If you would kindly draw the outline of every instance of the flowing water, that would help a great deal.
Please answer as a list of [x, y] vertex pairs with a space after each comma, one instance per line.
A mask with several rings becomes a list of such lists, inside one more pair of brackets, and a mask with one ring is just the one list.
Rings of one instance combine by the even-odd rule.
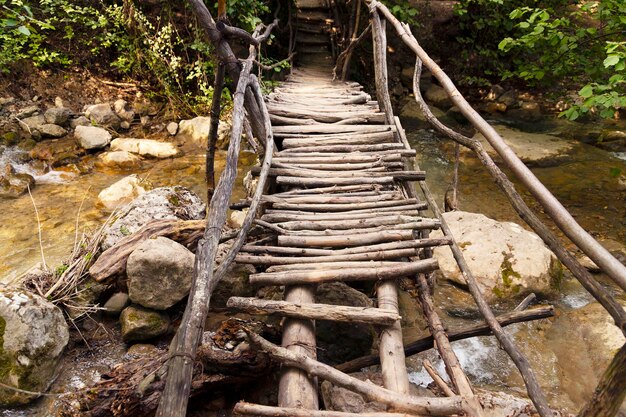
[[[110, 215], [97, 206], [97, 195], [104, 189], [131, 173], [97, 168], [85, 175], [52, 170], [45, 173], [22, 160], [21, 152], [11, 148], [0, 155], [0, 170], [3, 164], [11, 163], [16, 171], [34, 175], [37, 184], [32, 191], [32, 200], [28, 194], [16, 199], [0, 200], [0, 283], [13, 281], [35, 264], [42, 261], [41, 251], [49, 268], [59, 265], [70, 255], [76, 234], [96, 230]], [[179, 185], [189, 188], [204, 197], [204, 155], [198, 150], [189, 149], [181, 158], [149, 161], [143, 169], [132, 171], [155, 187]], [[255, 162], [256, 156], [249, 152], [242, 152], [240, 158], [240, 170], [234, 200], [244, 197], [242, 180], [247, 168]], [[225, 151], [218, 151], [216, 155], [216, 171], [220, 173], [224, 166]], [[41, 247], [39, 238], [37, 214], [34, 206], [36, 206], [41, 227]]]
[[[49, 267], [59, 265], [69, 255], [77, 233], [96, 229], [109, 215], [96, 205], [97, 193], [130, 173], [97, 168], [85, 175], [61, 171], [46, 171], [23, 162], [23, 155], [14, 149], [2, 149], [0, 153], [0, 169], [10, 162], [17, 172], [31, 173], [37, 181], [31, 197], [27, 194], [15, 200], [0, 200], [0, 282], [8, 283], [15, 280], [44, 256]], [[596, 362], [584, 336], [578, 335], [581, 322], [568, 318], [581, 308], [588, 308], [593, 300], [576, 281], [566, 274], [560, 297], [541, 302], [550, 302], [557, 307], [557, 318], [508, 327], [530, 360], [553, 405], [577, 408], [595, 385], [600, 370], [594, 369]], [[614, 154], [581, 143], [574, 147], [568, 162], [553, 167], [533, 168], [534, 172], [571, 212], [584, 227], [601, 240], [623, 246], [626, 232], [625, 180], [626, 166], [624, 155]], [[464, 368], [475, 385], [485, 388], [501, 389], [523, 394], [523, 383], [511, 362], [492, 337], [482, 337], [453, 343], [454, 348]], [[474, 158], [464, 156], [461, 162], [459, 198], [461, 210], [481, 212], [497, 220], [522, 223], [486, 172]], [[175, 159], [150, 161], [141, 169], [132, 171], [157, 186], [183, 185], [204, 196], [204, 155], [199, 151], [187, 150], [183, 156]], [[418, 151], [419, 167], [427, 171], [429, 183], [438, 200], [442, 201], [451, 178], [453, 165], [451, 145], [428, 130], [408, 129], [410, 142]], [[465, 292], [445, 282], [440, 282], [436, 296], [440, 314], [451, 328], [478, 321], [476, 312], [470, 307], [471, 299]], [[443, 366], [435, 352], [430, 351], [408, 359], [412, 382], [424, 385], [431, 381], [421, 366], [422, 359], [428, 357], [443, 374]], [[252, 153], [242, 152], [235, 200], [243, 197], [242, 177], [257, 158]], [[78, 375], [88, 372], [82, 369], [64, 377], [69, 390]], [[218, 152], [216, 167], [218, 172], [223, 169], [225, 152]], [[496, 307], [498, 311], [510, 310], [515, 304], [512, 300]], [[598, 277], [609, 290], [615, 290], [605, 277]], [[414, 330], [416, 334], [424, 331], [424, 325], [419, 325]], [[41, 237], [38, 232], [38, 220], [41, 227]]]
[[[566, 270], [560, 296], [542, 301], [556, 306], [556, 318], [514, 325], [507, 328], [531, 363], [539, 381], [553, 406], [568, 408], [575, 413], [589, 397], [606, 365], [607, 358], [614, 352], [601, 349], [604, 335], [613, 349], [623, 343], [623, 338], [594, 300]], [[582, 226], [609, 248], [624, 248], [626, 239], [626, 164], [622, 154], [610, 153], [583, 143], [577, 143], [569, 154], [567, 162], [553, 166], [532, 169], [536, 176], [548, 187], [573, 215]], [[502, 390], [524, 395], [524, 385], [515, 367], [493, 336], [453, 342], [453, 348], [473, 384], [481, 388]], [[499, 221], [512, 221], [527, 227], [511, 207], [508, 201], [476, 158], [462, 153], [459, 172], [459, 208], [465, 211], [480, 212]], [[418, 161], [420, 168], [426, 171], [429, 185], [443, 207], [443, 196], [451, 183], [454, 163], [453, 145], [430, 130], [417, 129], [408, 134], [411, 145], [418, 150]], [[471, 303], [466, 293], [448, 283], [440, 282], [435, 298], [442, 317], [451, 329], [475, 321], [466, 318], [476, 315], [474, 309], [466, 314], [458, 314]], [[420, 363], [428, 357], [441, 374], [445, 375], [444, 364], [433, 350], [408, 358], [411, 381], [424, 386], [433, 381]], [[626, 306], [626, 297], [602, 274], [595, 277]], [[515, 186], [532, 208], [539, 207], [517, 182]], [[512, 309], [518, 300], [502, 301], [496, 308], [505, 311]], [[539, 209], [540, 218], [547, 219]], [[593, 333], [594, 326], [598, 328], [598, 334]]]

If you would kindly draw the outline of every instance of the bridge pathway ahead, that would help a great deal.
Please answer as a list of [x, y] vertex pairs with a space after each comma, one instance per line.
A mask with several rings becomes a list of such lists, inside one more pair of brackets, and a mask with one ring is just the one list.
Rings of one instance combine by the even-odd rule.
[[[270, 192], [262, 196], [266, 209], [256, 222], [274, 233], [272, 238], [245, 245], [236, 259], [239, 263], [252, 264], [265, 271], [250, 276], [251, 285], [285, 286], [284, 301], [270, 301], [251, 298], [231, 298], [228, 306], [253, 313], [277, 314], [285, 316], [282, 345], [292, 352], [316, 359], [315, 319], [366, 323], [379, 327], [379, 351], [385, 388], [405, 395], [409, 392], [398, 306], [397, 282], [399, 278], [421, 276], [436, 269], [438, 263], [429, 256], [429, 248], [450, 243], [449, 239], [428, 239], [428, 231], [440, 227], [439, 221], [423, 215], [428, 206], [419, 200], [410, 182], [424, 179], [426, 173], [409, 169], [416, 152], [409, 148], [398, 120], [392, 125], [385, 123], [385, 115], [358, 83], [333, 81], [331, 58], [324, 50], [311, 52], [305, 67], [299, 68], [267, 98], [274, 136], [280, 150], [274, 156], [270, 173], [275, 180]], [[377, 308], [324, 305], [315, 302], [315, 284], [339, 281], [376, 281]], [[279, 388], [279, 407], [318, 410], [317, 381], [306, 370], [290, 367], [282, 371]], [[471, 397], [471, 391], [461, 393]]]

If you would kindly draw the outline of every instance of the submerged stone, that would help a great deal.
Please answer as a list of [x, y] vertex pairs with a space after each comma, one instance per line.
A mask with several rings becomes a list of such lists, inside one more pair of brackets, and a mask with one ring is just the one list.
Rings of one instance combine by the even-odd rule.
[[180, 153], [177, 147], [173, 144], [168, 142], [163, 142], [147, 139], [123, 138], [119, 138], [111, 141], [111, 151], [125, 151], [137, 154], [145, 157], [158, 158], [168, 158], [176, 156]]
[[137, 175], [133, 174], [118, 181], [100, 192], [98, 196], [98, 204], [108, 211], [112, 211], [119, 207], [129, 203], [137, 197], [145, 193], [147, 190], [142, 180]]
[[[494, 126], [495, 130], [500, 134], [504, 141], [516, 154], [524, 163], [530, 166], [555, 166], [572, 159], [571, 153], [575, 147], [575, 142], [562, 139], [558, 137], [541, 133], [532, 133], [524, 132], [504, 126]], [[476, 133], [473, 139], [478, 139], [484, 144], [485, 148], [490, 155], [496, 159], [499, 159], [497, 153], [488, 143], [482, 134]]]

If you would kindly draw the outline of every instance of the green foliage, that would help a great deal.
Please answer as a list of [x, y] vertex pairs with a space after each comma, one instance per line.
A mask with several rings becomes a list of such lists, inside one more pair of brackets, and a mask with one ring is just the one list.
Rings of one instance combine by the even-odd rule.
[[[231, 24], [251, 32], [255, 29], [257, 25], [264, 22], [262, 19], [264, 15], [269, 13], [270, 9], [267, 1], [257, 0], [227, 0], [227, 15]], [[217, 10], [217, 2], [214, 3], [215, 10]]]
[[381, 1], [386, 5], [396, 18], [400, 19], [399, 20], [408, 24], [412, 27], [419, 27], [419, 22], [417, 19], [418, 13], [419, 13], [417, 9], [409, 5], [408, 2], [400, 0], [385, 0]]
[[568, 87], [580, 85], [579, 98], [563, 115], [573, 120], [586, 113], [594, 113], [606, 118], [614, 116], [615, 112], [626, 107], [626, 91], [625, 82], [626, 52], [624, 38], [626, 31], [626, 3], [622, 0], [602, 0], [591, 2], [564, 2], [552, 0], [512, 1], [494, 0], [460, 0], [457, 10], [464, 32], [462, 41], [469, 52], [464, 58], [468, 60], [471, 54], [480, 56], [471, 63], [482, 73], [495, 78], [518, 79], [532, 86], [553, 86], [563, 82]]
[[[40, 67], [79, 65], [89, 67], [96, 63], [108, 70], [112, 75], [122, 78], [140, 79], [142, 84], [153, 84], [152, 94], [167, 100], [179, 111], [190, 113], [205, 112], [212, 99], [214, 63], [212, 57], [212, 47], [205, 39], [203, 31], [195, 22], [185, 2], [163, 2], [156, 8], [137, 0], [82, 1], [78, 0], [0, 0], [0, 72], [9, 73], [20, 61], [27, 60]], [[228, 0], [228, 14], [232, 24], [250, 31], [270, 12], [269, 2], [258, 0]]]
[[70, 266], [66, 264], [62, 264], [58, 266], [57, 267], [55, 270], [55, 275], [56, 277], [60, 277], [69, 267]]

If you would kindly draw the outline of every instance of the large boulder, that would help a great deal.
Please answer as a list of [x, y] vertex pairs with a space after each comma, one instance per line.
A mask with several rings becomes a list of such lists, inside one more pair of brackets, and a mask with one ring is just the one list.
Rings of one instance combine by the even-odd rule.
[[102, 245], [104, 251], [126, 236], [136, 231], [152, 219], [170, 219], [199, 220], [205, 217], [205, 205], [201, 198], [189, 190], [183, 187], [162, 187], [150, 191], [140, 196], [118, 212], [116, 220], [104, 230]]
[[148, 139], [120, 138], [111, 141], [111, 151], [125, 151], [137, 154], [145, 157], [160, 158], [167, 158], [177, 156], [179, 152], [178, 148], [173, 144], [169, 142], [164, 142]]
[[100, 192], [98, 196], [98, 204], [108, 211], [112, 211], [119, 207], [129, 203], [137, 197], [143, 194], [147, 191], [141, 179], [134, 174], [132, 174], [118, 181]]
[[131, 305], [123, 310], [120, 316], [121, 329], [122, 337], [125, 342], [133, 342], [149, 340], [167, 333], [170, 321], [167, 313], [150, 310], [139, 306]]
[[158, 237], [154, 239], [148, 239], [141, 243], [130, 255], [127, 262], [128, 289], [131, 301], [144, 307], [160, 310], [164, 310], [171, 307], [188, 295], [191, 285], [195, 257], [193, 253], [179, 243], [164, 237]]
[[[37, 295], [17, 290], [2, 290], [0, 294], [0, 382], [7, 386], [31, 392], [41, 392], [48, 389], [53, 380], [58, 362], [69, 339], [68, 327], [60, 309]], [[0, 387], [0, 406], [13, 406], [27, 403], [38, 396]]]
[[[599, 303], [595, 302], [583, 307], [560, 315], [546, 333], [546, 341], [545, 348], [551, 348], [554, 352], [554, 361], [548, 365], [556, 368], [560, 379], [560, 388], [571, 401], [576, 409], [582, 407], [585, 401], [591, 397], [603, 373], [617, 352], [624, 344], [626, 340], [623, 334], [615, 325], [613, 320]], [[620, 415], [626, 415], [626, 403], [621, 406]], [[530, 337], [536, 336], [531, 333]], [[562, 342], [567, 339], [567, 343]]]
[[[566, 161], [571, 160], [571, 152], [576, 144], [575, 142], [562, 139], [558, 137], [546, 134], [525, 132], [499, 125], [494, 127], [502, 137], [505, 142], [517, 155], [524, 163], [530, 166], [540, 166], [544, 167], [557, 165]], [[497, 153], [488, 143], [482, 134], [478, 133], [473, 137], [483, 143], [486, 149], [493, 158], [498, 159]]]
[[143, 159], [139, 156], [133, 153], [125, 151], [114, 151], [102, 153], [98, 157], [98, 163], [104, 167], [120, 169], [131, 169], [136, 168], [140, 166]]
[[75, 128], [74, 136], [81, 147], [88, 150], [95, 149], [100, 149], [106, 147], [111, 141], [112, 136], [108, 131], [102, 128], [93, 126], [80, 126], [80, 125]]
[[[480, 288], [487, 299], [491, 301], [531, 293], [546, 294], [554, 292], [559, 287], [563, 273], [561, 264], [555, 256], [545, 245], [537, 235], [524, 229], [515, 223], [495, 221], [481, 214], [455, 211], [443, 215], [461, 249], [470, 269], [476, 278]], [[446, 279], [462, 285], [467, 285], [448, 247], [439, 247], [434, 250], [434, 257], [439, 261], [439, 269]], [[432, 237], [441, 237], [441, 231], [436, 231], [431, 234]]]
[[102, 103], [89, 106], [85, 107], [85, 116], [91, 120], [91, 121], [99, 126], [110, 128], [114, 130], [119, 129], [121, 121], [120, 117], [114, 112], [109, 103]]

